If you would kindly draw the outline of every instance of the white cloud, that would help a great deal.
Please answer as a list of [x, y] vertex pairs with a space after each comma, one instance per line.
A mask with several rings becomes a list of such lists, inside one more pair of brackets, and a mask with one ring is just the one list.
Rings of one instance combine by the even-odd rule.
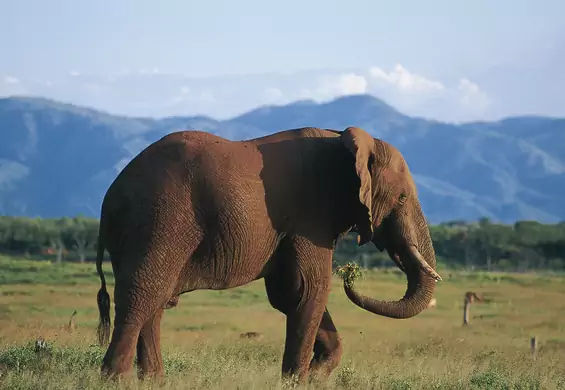
[[[464, 121], [478, 119], [483, 119], [490, 109], [491, 101], [485, 92], [475, 83], [466, 78], [462, 78], [458, 83], [452, 85], [441, 82], [410, 71], [400, 64], [396, 64], [390, 71], [374, 66], [363, 71], [328, 74], [320, 76], [301, 86], [295, 96], [300, 99], [312, 99], [318, 101], [325, 101], [344, 95], [368, 93], [380, 98], [406, 114], [433, 119], [452, 121]], [[293, 95], [290, 91], [283, 89], [285, 97]]]
[[347, 73], [339, 76], [339, 77], [335, 86], [338, 92], [342, 95], [361, 94], [366, 92], [368, 84], [366, 79], [362, 76], [352, 73]]
[[312, 88], [300, 88], [299, 97], [303, 99], [306, 98], [322, 101], [345, 95], [362, 94], [367, 92], [368, 82], [364, 76], [353, 73], [342, 73], [344, 74], [328, 75], [318, 78], [317, 82]]
[[390, 84], [405, 92], [420, 93], [426, 92], [441, 91], [445, 89], [444, 85], [440, 81], [431, 80], [419, 75], [409, 72], [406, 68], [399, 64], [397, 64], [391, 72], [387, 73], [382, 69], [378, 67], [371, 67], [369, 70], [369, 74], [372, 80], [378, 83], [382, 82]]
[[458, 88], [465, 93], [476, 94], [476, 93], [480, 93], [480, 89], [478, 85], [472, 82], [465, 78], [461, 78], [459, 82]]
[[468, 115], [469, 115], [481, 120], [491, 103], [490, 99], [484, 91], [476, 84], [463, 77], [459, 82], [458, 86], [458, 90], [460, 94], [459, 101], [461, 106]]
[[69, 75], [72, 77], [77, 77], [81, 75], [81, 73], [75, 70], [74, 70], [70, 72], [69, 71]]

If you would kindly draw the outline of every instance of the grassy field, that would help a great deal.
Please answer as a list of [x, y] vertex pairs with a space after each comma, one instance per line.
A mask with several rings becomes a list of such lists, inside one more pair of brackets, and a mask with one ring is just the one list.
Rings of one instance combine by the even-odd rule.
[[[565, 276], [452, 273], [442, 270], [444, 281], [438, 284], [436, 308], [428, 309], [413, 319], [395, 320], [377, 317], [358, 308], [348, 301], [336, 276], [330, 300], [329, 308], [344, 341], [343, 361], [327, 381], [310, 383], [309, 388], [379, 389], [565, 389]], [[99, 283], [93, 265], [64, 264], [60, 266], [46, 262], [0, 259], [0, 389], [88, 389], [111, 388], [115, 384], [105, 384], [99, 380], [99, 366], [105, 350], [96, 345], [95, 330], [98, 317], [95, 299]], [[285, 317], [268, 305], [262, 280], [240, 288], [218, 292], [200, 291], [182, 296], [178, 308], [166, 311], [162, 325], [162, 343], [167, 376], [164, 388], [256, 389], [289, 388], [279, 380], [284, 339]], [[368, 295], [388, 299], [398, 298], [404, 293], [405, 279], [396, 272], [365, 271], [363, 279], [357, 282], [359, 290]], [[474, 305], [471, 311], [471, 325], [462, 327], [463, 294], [469, 290], [488, 297], [492, 302]], [[130, 379], [120, 383], [124, 388], [150, 388], [152, 384]], [[535, 360], [530, 354], [529, 339], [536, 335], [540, 346]], [[37, 353], [32, 346], [39, 336], [46, 340], [48, 347]], [[242, 332], [260, 332], [261, 339], [240, 339]], [[65, 326], [76, 309], [76, 329], [71, 332]], [[104, 264], [111, 281], [110, 265]]]

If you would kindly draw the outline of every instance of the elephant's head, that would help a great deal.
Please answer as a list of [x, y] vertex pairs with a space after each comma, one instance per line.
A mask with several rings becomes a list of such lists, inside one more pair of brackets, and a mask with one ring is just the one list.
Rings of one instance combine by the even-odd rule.
[[427, 224], [418, 199], [416, 187], [406, 162], [400, 152], [393, 146], [383, 141], [375, 139], [360, 128], [349, 127], [340, 134], [341, 141], [355, 158], [355, 170], [360, 182], [359, 193], [360, 210], [357, 217], [355, 229], [359, 235], [358, 240], [359, 246], [371, 242], [381, 251], [386, 250], [391, 258], [406, 275], [408, 282], [406, 293], [402, 299], [390, 302], [373, 299], [359, 294], [355, 289], [344, 284], [345, 291], [350, 300], [358, 306], [376, 314], [394, 318], [408, 318], [416, 315], [426, 308], [434, 293], [436, 281], [442, 278], [435, 272], [436, 264], [435, 254]]

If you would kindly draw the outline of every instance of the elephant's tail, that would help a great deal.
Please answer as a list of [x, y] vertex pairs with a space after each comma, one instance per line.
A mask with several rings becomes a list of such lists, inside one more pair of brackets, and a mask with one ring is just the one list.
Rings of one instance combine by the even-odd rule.
[[[110, 328], [111, 324], [110, 319], [110, 297], [107, 291], [105, 277], [102, 269], [102, 265], [105, 249], [102, 237], [102, 228], [100, 228], [99, 232], [96, 265], [97, 272], [101, 281], [101, 287], [98, 292], [97, 297], [97, 301], [99, 312], [99, 323], [97, 329], [98, 339], [101, 346], [105, 345], [108, 341], [110, 333]], [[102, 219], [100, 223], [102, 224]]]

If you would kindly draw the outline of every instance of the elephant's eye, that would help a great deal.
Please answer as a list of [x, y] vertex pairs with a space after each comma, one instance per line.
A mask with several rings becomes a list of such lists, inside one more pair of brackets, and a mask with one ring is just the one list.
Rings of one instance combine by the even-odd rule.
[[400, 203], [402, 203], [406, 201], [407, 199], [407, 195], [403, 193], [400, 194], [398, 199]]

